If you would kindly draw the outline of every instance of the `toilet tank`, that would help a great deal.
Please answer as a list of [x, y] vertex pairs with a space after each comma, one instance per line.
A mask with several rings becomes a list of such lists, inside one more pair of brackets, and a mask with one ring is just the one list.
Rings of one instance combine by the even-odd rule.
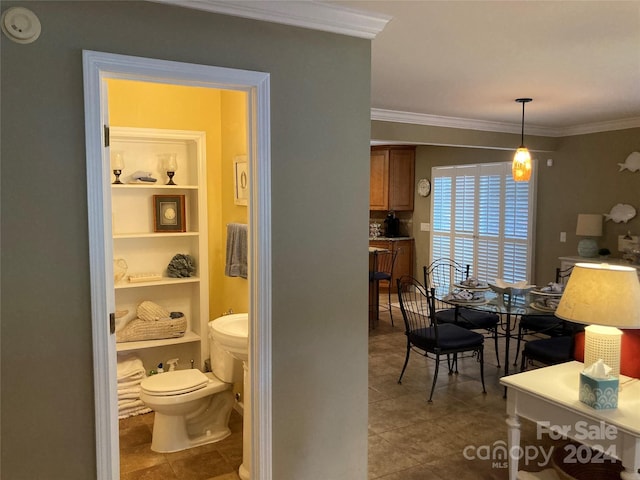
[[209, 346], [211, 369], [213, 374], [220, 380], [226, 383], [236, 383], [243, 382], [243, 366], [241, 361], [233, 357], [216, 342], [209, 332]]

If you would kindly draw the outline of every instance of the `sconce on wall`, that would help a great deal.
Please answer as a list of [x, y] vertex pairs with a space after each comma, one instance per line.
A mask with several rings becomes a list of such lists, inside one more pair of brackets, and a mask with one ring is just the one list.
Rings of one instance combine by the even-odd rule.
[[522, 113], [521, 144], [515, 153], [512, 165], [512, 176], [514, 181], [519, 182], [524, 182], [529, 181], [531, 174], [531, 156], [529, 151], [524, 144], [524, 116], [525, 104], [533, 100], [530, 98], [520, 98], [515, 101], [522, 104]]

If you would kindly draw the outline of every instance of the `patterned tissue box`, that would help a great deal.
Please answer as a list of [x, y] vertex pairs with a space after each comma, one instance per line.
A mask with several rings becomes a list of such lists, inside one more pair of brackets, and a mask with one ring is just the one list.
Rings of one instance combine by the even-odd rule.
[[618, 378], [602, 379], [596, 379], [581, 372], [580, 375], [580, 382], [579, 397], [580, 401], [595, 409], [612, 409], [617, 408], [619, 384]]

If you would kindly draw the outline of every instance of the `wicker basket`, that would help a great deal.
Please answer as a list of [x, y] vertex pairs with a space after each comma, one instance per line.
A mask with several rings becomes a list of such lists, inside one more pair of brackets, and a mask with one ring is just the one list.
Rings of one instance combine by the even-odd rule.
[[149, 301], [144, 301], [140, 303], [137, 309], [137, 314], [138, 318], [144, 321], [153, 322], [160, 320], [165, 319], [170, 316], [170, 312], [165, 309], [159, 305], [153, 302]]
[[151, 322], [142, 320], [137, 318], [128, 323], [122, 330], [116, 333], [116, 342], [128, 342], [144, 340], [152, 340], [172, 338], [176, 338], [184, 336], [187, 326], [187, 321], [185, 315], [178, 318], [166, 318]]
[[[552, 465], [562, 480], [620, 480], [620, 473], [623, 469], [621, 462], [601, 456], [591, 449], [588, 449], [589, 457], [592, 461], [583, 463], [579, 462], [564, 462], [568, 452], [563, 446], [559, 446], [554, 449], [552, 460]], [[584, 449], [588, 447], [575, 442], [568, 442], [576, 448], [580, 448]]]

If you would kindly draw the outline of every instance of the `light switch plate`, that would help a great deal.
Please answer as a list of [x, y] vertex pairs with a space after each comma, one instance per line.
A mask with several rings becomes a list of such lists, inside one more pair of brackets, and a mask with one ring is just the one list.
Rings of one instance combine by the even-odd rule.
[[560, 241], [561, 243], [565, 243], [566, 241], [566, 232], [560, 232]]
[[430, 223], [420, 223], [420, 230], [423, 231], [430, 231]]

